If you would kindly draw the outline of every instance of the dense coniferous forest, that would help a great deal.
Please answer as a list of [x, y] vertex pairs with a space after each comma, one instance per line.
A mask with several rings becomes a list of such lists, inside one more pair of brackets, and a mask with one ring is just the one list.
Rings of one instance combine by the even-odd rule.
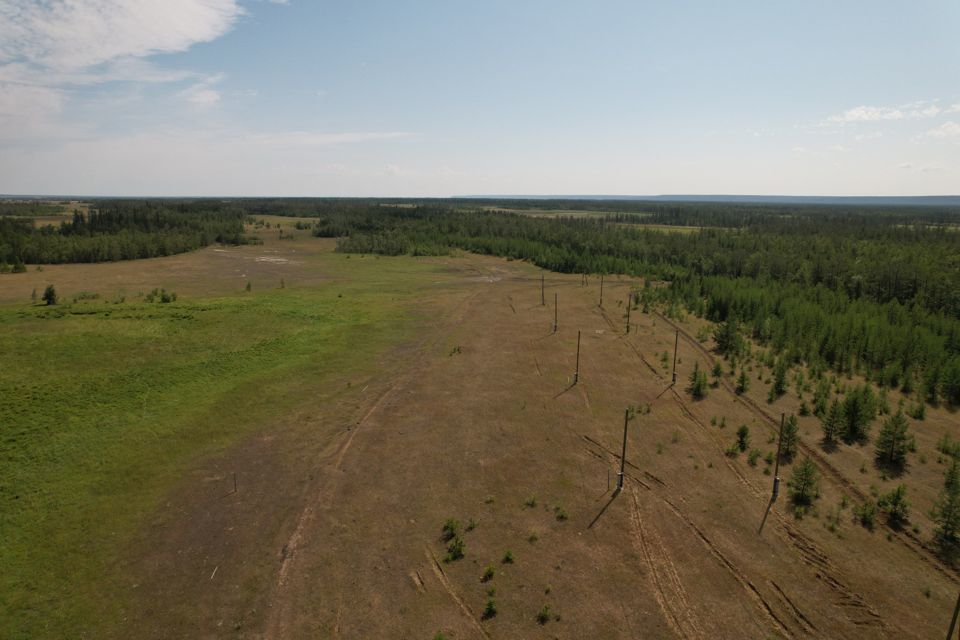
[[243, 210], [211, 200], [185, 201], [150, 200], [144, 201], [108, 200], [92, 203], [87, 213], [76, 209], [72, 216], [56, 224], [34, 225], [33, 216], [54, 215], [62, 211], [62, 207], [33, 203], [1, 203], [0, 208], [0, 263], [19, 267], [26, 263], [102, 262], [170, 255], [196, 249], [214, 243], [238, 244], [249, 241], [243, 234], [243, 223], [246, 216]]

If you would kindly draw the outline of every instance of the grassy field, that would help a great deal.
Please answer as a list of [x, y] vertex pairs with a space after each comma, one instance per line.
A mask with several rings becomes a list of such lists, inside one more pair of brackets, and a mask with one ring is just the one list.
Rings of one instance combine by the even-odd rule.
[[[132, 292], [124, 303], [114, 303], [115, 292], [87, 279], [83, 290], [102, 293], [102, 298], [48, 307], [13, 303], [0, 306], [0, 388], [0, 422], [3, 426], [0, 471], [0, 638], [95, 637], [115, 620], [125, 597], [113, 575], [119, 551], [190, 461], [230, 444], [270, 416], [286, 411], [318, 385], [373, 367], [374, 357], [410, 334], [412, 328], [411, 291], [436, 277], [437, 266], [412, 261], [362, 260], [325, 252], [307, 259], [309, 271], [322, 271], [326, 285], [246, 290], [238, 286], [230, 295], [183, 296], [171, 304], [147, 303]], [[79, 279], [112, 270], [118, 279], [149, 277], [152, 265], [163, 266], [166, 259], [111, 265], [65, 266]], [[204, 252], [173, 260], [203, 262]], [[0, 281], [0, 288], [17, 286], [13, 277]], [[181, 277], [182, 291], [199, 285]], [[23, 276], [50, 279], [50, 270]], [[167, 286], [176, 287], [178, 278], [167, 276]], [[286, 278], [296, 283], [299, 277], [293, 269]], [[77, 293], [63, 287], [64, 298]]]

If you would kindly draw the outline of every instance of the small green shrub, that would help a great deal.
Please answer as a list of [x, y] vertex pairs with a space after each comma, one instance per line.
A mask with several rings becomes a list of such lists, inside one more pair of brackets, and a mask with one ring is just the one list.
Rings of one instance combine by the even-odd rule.
[[448, 541], [457, 536], [460, 532], [460, 525], [459, 521], [453, 518], [448, 518], [444, 523], [442, 527], [442, 532], [441, 539], [444, 541]]
[[465, 545], [464, 540], [457, 534], [449, 543], [447, 549], [447, 553], [444, 559], [445, 562], [452, 562], [463, 558]]
[[545, 625], [550, 619], [550, 606], [545, 604], [537, 614], [536, 619], [539, 625]]

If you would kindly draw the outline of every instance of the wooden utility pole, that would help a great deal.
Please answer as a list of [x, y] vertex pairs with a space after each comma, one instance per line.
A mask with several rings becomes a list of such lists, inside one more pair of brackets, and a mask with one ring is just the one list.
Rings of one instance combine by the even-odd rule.
[[573, 384], [577, 384], [579, 377], [579, 366], [580, 348], [581, 332], [582, 331], [578, 330], [576, 365], [575, 371], [573, 379]]
[[558, 295], [559, 294], [555, 293], [555, 319], [554, 321], [553, 332], [556, 333], [558, 329]]
[[619, 493], [622, 489], [624, 481], [625, 458], [627, 437], [627, 432], [629, 417], [629, 407], [625, 411], [624, 419], [623, 438], [620, 469], [617, 479], [617, 485], [615, 493]]
[[675, 345], [673, 363], [672, 379], [672, 383], [675, 385], [677, 381], [677, 374], [676, 370], [677, 358], [678, 345], [679, 337], [679, 331], [677, 329], [675, 339]]
[[541, 277], [541, 305], [544, 306], [545, 304], [544, 281], [544, 275], [542, 272]]
[[781, 413], [781, 420], [778, 438], [778, 445], [776, 457], [771, 502], [772, 503], [776, 501], [778, 497], [780, 484], [781, 480], [779, 476], [779, 471], [783, 430], [785, 421], [785, 413]]
[[602, 309], [603, 297], [603, 290], [604, 276], [605, 275], [601, 274], [600, 287], [599, 305]]
[[[769, 514], [778, 497], [781, 479], [779, 476], [779, 470], [781, 450], [782, 436], [785, 420], [785, 414], [782, 413], [779, 433], [772, 492], [771, 497], [766, 509], [758, 531], [758, 535], [762, 534], [763, 529]], [[960, 600], [957, 605], [960, 606]]]
[[630, 317], [632, 302], [632, 294], [629, 294], [627, 301], [627, 308], [626, 329], [626, 333], [629, 334], [630, 332]]
[[954, 610], [952, 618], [947, 636], [947, 640], [954, 640], [954, 633], [956, 625], [958, 618], [958, 614], [960, 614], [960, 594], [958, 594], [958, 598]]

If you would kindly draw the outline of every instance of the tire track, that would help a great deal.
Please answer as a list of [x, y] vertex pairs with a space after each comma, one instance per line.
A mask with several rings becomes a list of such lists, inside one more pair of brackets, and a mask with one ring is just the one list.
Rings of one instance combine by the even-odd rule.
[[[265, 635], [267, 639], [289, 637], [288, 628], [290, 622], [290, 606], [288, 598], [284, 598], [294, 558], [299, 550], [305, 532], [316, 517], [317, 507], [322, 502], [325, 486], [318, 489], [306, 503], [298, 516], [294, 530], [280, 553], [280, 564], [268, 607], [270, 611], [266, 625]], [[370, 417], [406, 378], [398, 376], [390, 384], [354, 426], [347, 437], [332, 456], [333, 462], [329, 467], [336, 471], [341, 468], [345, 456], [358, 432]], [[446, 334], [439, 331], [422, 339], [416, 348], [420, 355], [414, 366], [422, 366], [428, 347], [436, 345]], [[439, 329], [443, 324], [460, 312], [482, 292], [478, 291], [465, 297], [435, 323], [435, 328]], [[324, 461], [320, 459], [318, 467], [324, 467]]]
[[784, 623], [776, 614], [771, 606], [756, 587], [743, 572], [716, 547], [696, 524], [685, 515], [671, 502], [664, 498], [660, 497], [661, 501], [666, 504], [670, 511], [690, 528], [697, 536], [713, 556], [725, 567], [751, 598], [757, 607], [773, 624], [782, 635], [791, 638], [792, 634]]
[[654, 596], [661, 611], [669, 626], [678, 637], [685, 639], [705, 637], [705, 633], [690, 604], [685, 590], [677, 572], [675, 564], [671, 559], [667, 549], [658, 535], [652, 530], [645, 530], [640, 514], [635, 492], [631, 491], [632, 505], [631, 516], [634, 532], [632, 538], [635, 547], [649, 567]]
[[797, 606], [793, 602], [776, 582], [770, 581], [771, 585], [793, 614], [796, 621], [807, 634], [813, 635], [817, 634], [817, 628]]
[[483, 637], [488, 639], [492, 636], [483, 627], [472, 610], [466, 602], [459, 596], [434, 555], [429, 547], [425, 547], [426, 556], [434, 573], [444, 589], [464, 615], [470, 622], [472, 627]]

